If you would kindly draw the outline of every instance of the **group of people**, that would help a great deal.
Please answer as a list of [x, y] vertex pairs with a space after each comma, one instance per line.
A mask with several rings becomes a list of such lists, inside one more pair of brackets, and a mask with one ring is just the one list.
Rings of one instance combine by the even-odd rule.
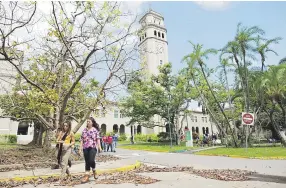
[[[96, 166], [96, 162], [95, 160], [96, 154], [101, 152], [102, 148], [107, 149], [111, 148], [111, 151], [115, 151], [115, 146], [114, 148], [115, 142], [110, 134], [107, 138], [107, 142], [101, 142], [100, 131], [99, 126], [93, 117], [87, 118], [87, 124], [81, 134], [79, 150], [79, 154], [84, 156], [85, 162], [85, 175], [81, 181], [84, 183], [88, 182], [90, 177], [90, 171], [92, 170], [93, 177], [97, 180]], [[57, 140], [57, 157], [58, 163], [62, 170], [61, 169], [60, 184], [66, 175], [70, 178], [70, 171], [69, 169], [71, 166], [70, 156], [75, 145], [75, 138], [74, 134], [71, 130], [71, 122], [65, 122], [63, 126], [59, 132], [58, 131], [56, 142]], [[104, 137], [101, 138], [104, 140]]]
[[113, 134], [112, 136], [111, 132], [109, 135], [102, 136], [100, 140], [101, 140], [101, 147], [103, 148], [104, 152], [108, 152], [110, 148], [111, 153], [112, 152], [116, 152], [115, 149], [117, 145], [118, 137], [118, 135], [117, 134]]

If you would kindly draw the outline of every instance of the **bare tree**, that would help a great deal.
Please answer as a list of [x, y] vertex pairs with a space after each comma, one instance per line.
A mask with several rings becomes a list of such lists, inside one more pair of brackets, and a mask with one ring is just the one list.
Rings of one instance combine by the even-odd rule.
[[[37, 4], [35, 3], [27, 5], [30, 9], [25, 9], [17, 3], [12, 3], [13, 6], [2, 6], [1, 19], [1, 40], [0, 59], [8, 62], [14, 66], [23, 79], [30, 87], [24, 89], [32, 92], [37, 93], [42, 97], [44, 102], [51, 106], [48, 113], [41, 113], [33, 112], [47, 130], [47, 137], [49, 141], [52, 131], [58, 127], [68, 118], [77, 120], [78, 124], [73, 131], [76, 133], [84, 122], [97, 107], [99, 104], [103, 105], [107, 94], [126, 82], [126, 78], [132, 70], [130, 68], [137, 58], [137, 52], [135, 47], [137, 46], [136, 32], [133, 28], [136, 18], [130, 21], [131, 15], [120, 12], [120, 3], [114, 2], [94, 3], [96, 2], [51, 2], [51, 12], [47, 20], [48, 25], [47, 35], [36, 38], [37, 44], [33, 43], [29, 40], [24, 43], [18, 42], [8, 42], [9, 36], [17, 31], [26, 27], [30, 29], [29, 27], [36, 12]], [[96, 84], [92, 86], [94, 90], [88, 93], [93, 93], [92, 97], [86, 96], [89, 100], [81, 101], [77, 101], [81, 104], [80, 113], [74, 110], [68, 110], [70, 114], [67, 113], [67, 108], [74, 108], [68, 104], [70, 100], [74, 101], [77, 97], [73, 95], [79, 87], [92, 81]], [[36, 73], [41, 71], [46, 70], [45, 76], [52, 76], [51, 82], [47, 84], [37, 78]], [[29, 45], [33, 50], [33, 57], [25, 57], [29, 54], [23, 53], [23, 45]], [[21, 9], [27, 17], [21, 17], [16, 19], [14, 11]], [[25, 59], [26, 65], [19, 61], [19, 59]], [[13, 19], [13, 23], [8, 21]], [[75, 116], [76, 113], [81, 115]], [[32, 69], [34, 73], [30, 73]], [[12, 29], [5, 29], [8, 27]]]

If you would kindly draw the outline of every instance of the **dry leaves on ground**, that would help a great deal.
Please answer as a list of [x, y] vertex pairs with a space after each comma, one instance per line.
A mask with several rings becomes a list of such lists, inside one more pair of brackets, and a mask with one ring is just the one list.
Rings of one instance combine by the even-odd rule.
[[[5, 172], [15, 170], [29, 170], [37, 168], [49, 168], [56, 165], [57, 161], [56, 156], [56, 149], [45, 150], [41, 148], [21, 147], [18, 148], [6, 149], [0, 152], [0, 172]], [[119, 160], [120, 158], [110, 155], [103, 155], [101, 154], [96, 157], [97, 162], [105, 162]], [[84, 161], [84, 160], [83, 156], [80, 156], [75, 153], [72, 153], [71, 158], [72, 161]]]
[[143, 165], [139, 168], [134, 170], [134, 172], [138, 173], [149, 172], [186, 172], [200, 176], [206, 178], [218, 180], [227, 181], [245, 181], [250, 179], [249, 176], [255, 173], [253, 172], [244, 170], [234, 169], [235, 170], [227, 169], [207, 169], [201, 170], [195, 169], [192, 167], [166, 167], [162, 168], [151, 166]]
[[[149, 184], [157, 182], [159, 180], [152, 179], [152, 178], [139, 175], [134, 172], [117, 172], [113, 173], [109, 173], [98, 175], [99, 179], [94, 182], [97, 184], [120, 184], [125, 183], [144, 184]], [[32, 179], [28, 181], [15, 181], [11, 180], [4, 182], [0, 182], [0, 187], [5, 187], [9, 188], [21, 186], [28, 184], [36, 186], [42, 184], [56, 184], [60, 181], [58, 177], [50, 177], [44, 179], [38, 178]], [[83, 177], [83, 175], [74, 175], [70, 178], [65, 180], [59, 185], [66, 186], [72, 186], [76, 185], [81, 184], [81, 180]]]

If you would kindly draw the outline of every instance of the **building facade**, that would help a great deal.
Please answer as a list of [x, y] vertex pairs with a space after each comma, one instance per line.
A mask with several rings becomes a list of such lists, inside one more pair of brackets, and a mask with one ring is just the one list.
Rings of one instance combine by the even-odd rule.
[[[159, 73], [158, 66], [168, 62], [168, 51], [167, 30], [164, 21], [164, 17], [160, 14], [150, 9], [139, 21], [141, 27], [139, 36], [139, 42], [140, 56], [142, 64], [148, 74], [156, 75]], [[163, 121], [159, 116], [154, 116], [153, 121], [161, 126], [150, 128], [143, 127], [139, 125], [126, 126], [130, 119], [122, 114], [116, 103], [112, 103], [105, 107], [106, 110], [99, 109], [97, 112], [92, 115], [100, 126], [102, 132], [117, 132], [121, 134], [131, 135], [134, 134], [157, 134], [160, 132], [166, 132], [170, 131], [168, 126], [166, 126], [167, 122]], [[195, 110], [189, 109], [194, 112], [186, 118], [181, 117], [180, 122], [182, 122], [183, 129], [185, 126], [201, 135], [205, 133], [217, 133], [217, 130], [215, 126], [211, 124], [208, 115], [204, 115], [199, 109]], [[0, 121], [1, 125], [0, 134], [16, 134], [18, 138], [18, 143], [24, 144], [30, 142], [33, 137], [33, 125], [23, 122], [18, 123], [7, 119], [2, 118]], [[84, 124], [78, 132], [81, 132], [85, 126]], [[71, 124], [76, 127], [76, 121]]]

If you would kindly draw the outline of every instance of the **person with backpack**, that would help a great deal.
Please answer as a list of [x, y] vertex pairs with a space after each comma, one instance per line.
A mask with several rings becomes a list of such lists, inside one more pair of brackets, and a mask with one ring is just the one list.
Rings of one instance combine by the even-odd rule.
[[60, 165], [62, 169], [61, 172], [60, 181], [62, 181], [66, 173], [70, 178], [69, 163], [69, 161], [71, 153], [75, 143], [75, 138], [74, 134], [71, 130], [71, 122], [65, 122], [61, 132], [58, 135], [57, 141], [58, 147], [58, 154], [57, 156], [58, 162]]

